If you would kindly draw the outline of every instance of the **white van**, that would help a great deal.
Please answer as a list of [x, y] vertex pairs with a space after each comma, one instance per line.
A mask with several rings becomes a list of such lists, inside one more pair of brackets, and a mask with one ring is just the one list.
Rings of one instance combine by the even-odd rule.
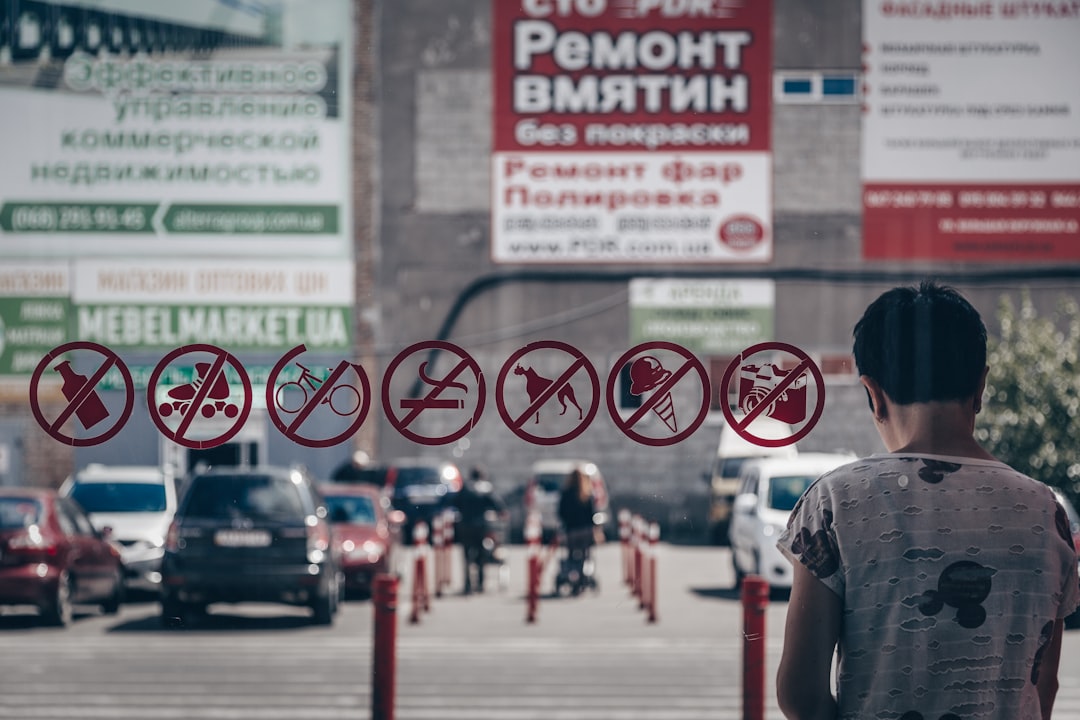
[[745, 575], [753, 574], [762, 577], [772, 588], [791, 588], [793, 571], [791, 564], [780, 552], [776, 545], [777, 539], [786, 527], [791, 512], [804, 492], [818, 477], [857, 459], [855, 455], [836, 453], [803, 453], [789, 458], [761, 458], [748, 461], [743, 464], [733, 508], [729, 534], [732, 561], [737, 585]]
[[[734, 498], [738, 487], [740, 470], [745, 461], [752, 458], [773, 457], [795, 457], [798, 453], [795, 444], [773, 447], [755, 444], [739, 435], [731, 425], [725, 423], [721, 429], [718, 448], [711, 472], [706, 478], [709, 484], [709, 534], [713, 544], [722, 545], [728, 543], [728, 530]], [[746, 428], [754, 437], [772, 440], [790, 437], [796, 432], [788, 424], [760, 414]], [[742, 422], [742, 416], [735, 416], [736, 422]]]
[[164, 540], [178, 504], [177, 487], [172, 474], [157, 466], [114, 466], [92, 463], [67, 478], [60, 489], [60, 494], [73, 498], [86, 512], [96, 529], [112, 528], [109, 539], [120, 547], [127, 588], [156, 593], [160, 586], [160, 566], [164, 551]]

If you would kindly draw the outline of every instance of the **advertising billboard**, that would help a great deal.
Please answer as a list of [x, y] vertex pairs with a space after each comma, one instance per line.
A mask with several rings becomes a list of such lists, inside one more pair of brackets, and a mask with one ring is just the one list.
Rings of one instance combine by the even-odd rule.
[[678, 344], [692, 352], [703, 355], [735, 355], [746, 347], [774, 339], [775, 283], [770, 280], [732, 280], [649, 278], [634, 278], [629, 286], [630, 342], [634, 344], [659, 340]]
[[[95, 340], [130, 349], [162, 347], [217, 335], [219, 342], [238, 348], [281, 350], [302, 342], [325, 348], [350, 348], [352, 303], [351, 174], [351, 3], [346, 0], [322, 0], [316, 13], [302, 0], [194, 0], [179, 4], [161, 0], [98, 0], [77, 3], [12, 0], [0, 7], [0, 158], [0, 264], [30, 269], [6, 274], [0, 286], [1, 375], [25, 375], [32, 354], [67, 340]], [[51, 262], [72, 283], [46, 302], [23, 288]], [[182, 278], [188, 284], [178, 293], [148, 292], [154, 278]], [[261, 284], [261, 292], [250, 294], [244, 280]]]
[[1080, 67], [1080, 12], [1075, 3], [1027, 3], [1008, 0], [950, 3], [866, 0], [863, 5], [865, 88], [862, 138], [864, 250], [866, 259], [912, 259], [978, 261], [1055, 261], [1080, 259], [1080, 88], [1068, 69]]
[[664, 0], [527, 0], [520, 2], [493, 1], [493, 57], [492, 258], [501, 263], [686, 262], [742, 263], [768, 261], [772, 256], [771, 149], [771, 62], [772, 8], [769, 0], [738, 0], [722, 3], [693, 3]]

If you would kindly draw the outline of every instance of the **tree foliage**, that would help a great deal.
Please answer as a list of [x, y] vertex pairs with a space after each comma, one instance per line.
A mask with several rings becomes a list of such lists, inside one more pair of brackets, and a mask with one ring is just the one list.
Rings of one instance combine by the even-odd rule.
[[983, 412], [977, 424], [976, 437], [999, 459], [1034, 478], [1059, 489], [1075, 503], [1080, 496], [1080, 307], [1074, 298], [1063, 297], [1050, 317], [1039, 317], [1029, 295], [1025, 290], [1017, 307], [1009, 295], [1001, 298], [997, 315], [998, 329], [988, 328], [989, 339], [988, 358], [989, 371]]

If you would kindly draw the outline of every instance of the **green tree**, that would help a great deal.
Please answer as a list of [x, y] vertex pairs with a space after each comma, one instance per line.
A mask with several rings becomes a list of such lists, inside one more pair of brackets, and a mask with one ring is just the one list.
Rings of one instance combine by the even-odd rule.
[[1080, 307], [1074, 298], [1063, 297], [1051, 317], [1039, 317], [1029, 295], [1025, 290], [1017, 307], [1010, 296], [1003, 296], [999, 304], [997, 333], [989, 327], [988, 374], [984, 410], [977, 423], [976, 437], [998, 458], [1034, 478], [1059, 489], [1074, 502], [1080, 497], [1080, 336]]

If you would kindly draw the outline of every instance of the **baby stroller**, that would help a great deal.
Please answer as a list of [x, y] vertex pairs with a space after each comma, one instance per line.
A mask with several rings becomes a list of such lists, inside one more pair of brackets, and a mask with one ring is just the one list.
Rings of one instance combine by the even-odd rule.
[[595, 543], [594, 529], [590, 527], [572, 530], [564, 534], [565, 545], [555, 583], [556, 594], [562, 596], [577, 596], [587, 589], [598, 590], [598, 585], [595, 573], [595, 563], [592, 557], [592, 548]]

